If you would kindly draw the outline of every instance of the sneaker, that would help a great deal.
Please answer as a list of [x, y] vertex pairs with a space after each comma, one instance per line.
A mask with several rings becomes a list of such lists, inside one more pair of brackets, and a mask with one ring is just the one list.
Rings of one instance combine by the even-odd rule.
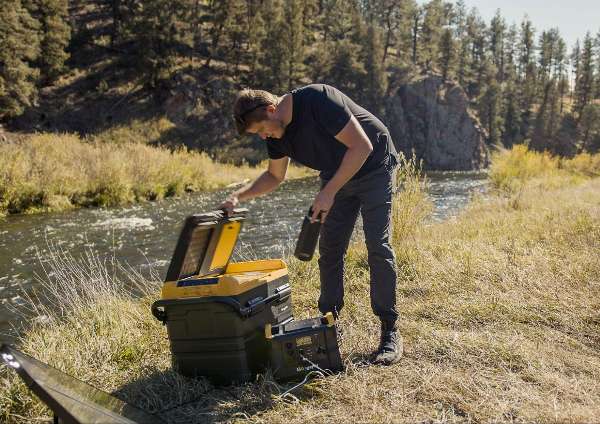
[[372, 363], [379, 365], [389, 365], [397, 363], [401, 359], [403, 352], [403, 340], [401, 334], [399, 336], [395, 323], [382, 321], [380, 343], [378, 350], [373, 354]]

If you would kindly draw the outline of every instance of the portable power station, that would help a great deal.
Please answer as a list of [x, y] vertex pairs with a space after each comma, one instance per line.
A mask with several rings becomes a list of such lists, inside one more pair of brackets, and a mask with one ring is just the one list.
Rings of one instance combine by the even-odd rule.
[[337, 338], [337, 331], [333, 315], [330, 311], [322, 317], [282, 323], [274, 326], [269, 324], [265, 325], [265, 338], [271, 342], [270, 355], [270, 362], [275, 378], [279, 380], [289, 380], [303, 375], [310, 371], [314, 370], [335, 372], [343, 369]]

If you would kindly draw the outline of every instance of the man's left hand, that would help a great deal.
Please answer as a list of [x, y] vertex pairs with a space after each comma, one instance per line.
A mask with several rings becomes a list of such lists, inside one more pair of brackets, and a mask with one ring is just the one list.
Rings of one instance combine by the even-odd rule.
[[328, 190], [324, 189], [317, 194], [314, 200], [312, 205], [313, 213], [311, 219], [311, 224], [318, 220], [319, 213], [321, 213], [321, 217], [320, 222], [324, 224], [326, 217], [334, 203], [335, 193], [331, 194]]

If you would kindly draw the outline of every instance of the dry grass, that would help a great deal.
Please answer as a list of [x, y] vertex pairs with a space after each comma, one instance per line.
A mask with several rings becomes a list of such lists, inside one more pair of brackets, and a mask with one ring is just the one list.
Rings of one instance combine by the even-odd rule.
[[516, 145], [510, 150], [502, 149], [495, 151], [492, 155], [492, 164], [490, 168], [490, 178], [495, 187], [505, 192], [514, 193], [520, 192], [526, 184], [530, 186], [537, 185], [546, 189], [551, 189], [570, 184], [575, 184], [585, 180], [585, 177], [591, 177], [600, 176], [600, 154], [592, 155], [588, 153], [582, 153], [570, 159], [553, 156], [546, 152], [541, 153], [529, 150], [525, 145]]
[[[184, 150], [172, 151], [135, 142], [122, 135], [111, 135], [123, 142], [110, 142], [94, 140], [85, 141], [74, 135], [39, 134], [16, 141], [0, 144], [0, 215], [10, 213], [28, 213], [61, 210], [81, 206], [112, 206], [179, 195], [188, 192], [209, 190], [245, 181], [258, 175], [265, 167], [238, 166], [215, 162], [206, 154]], [[307, 172], [293, 166], [290, 170], [290, 177], [305, 176]]]
[[[342, 351], [347, 369], [339, 375], [311, 382], [292, 396], [280, 397], [283, 389], [267, 375], [250, 384], [217, 389], [200, 380], [183, 378], [171, 372], [166, 332], [148, 311], [152, 296], [137, 300], [125, 292], [121, 281], [91, 285], [105, 288], [61, 314], [45, 310], [44, 314], [55, 317], [46, 323], [35, 322], [20, 342], [25, 351], [122, 398], [159, 415], [172, 423], [233, 421], [303, 423], [308, 422], [500, 422], [513, 423], [596, 422], [600, 414], [600, 178], [590, 179], [553, 176], [564, 184], [540, 185], [539, 176], [522, 180], [518, 201], [504, 194], [472, 203], [457, 219], [426, 226], [419, 218], [408, 225], [411, 214], [395, 211], [405, 221], [394, 240], [399, 266], [398, 300], [406, 349], [405, 359], [393, 367], [363, 366], [363, 359], [376, 346], [379, 326], [369, 307], [366, 251], [361, 243], [350, 247], [346, 277], [346, 305], [341, 320], [345, 333]], [[27, 422], [46, 413], [11, 372], [0, 369], [0, 417], [9, 422]], [[289, 259], [296, 316], [315, 315], [318, 292], [317, 262], [302, 263]], [[62, 253], [53, 261], [62, 273], [45, 280], [61, 294], [60, 281], [67, 281], [69, 286], [89, 280], [89, 276], [103, 276], [99, 281], [110, 280], [93, 259], [78, 262], [85, 271], [68, 271], [78, 266], [61, 262]], [[417, 211], [426, 210], [418, 179], [404, 178], [405, 193], [412, 192], [395, 207]], [[155, 283], [147, 283], [149, 292], [156, 291]]]

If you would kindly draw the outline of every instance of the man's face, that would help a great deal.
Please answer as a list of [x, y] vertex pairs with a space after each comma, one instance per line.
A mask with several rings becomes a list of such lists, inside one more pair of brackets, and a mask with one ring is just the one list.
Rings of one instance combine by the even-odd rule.
[[259, 135], [261, 139], [272, 138], [278, 139], [282, 137], [284, 133], [285, 129], [280, 121], [273, 119], [267, 119], [262, 121], [251, 124], [247, 129], [247, 133]]
[[261, 139], [272, 138], [278, 139], [282, 137], [285, 131], [285, 127], [282, 121], [274, 117], [274, 113], [275, 109], [271, 104], [267, 108], [267, 119], [257, 122], [252, 123], [245, 131], [250, 134], [255, 134], [259, 135]]

